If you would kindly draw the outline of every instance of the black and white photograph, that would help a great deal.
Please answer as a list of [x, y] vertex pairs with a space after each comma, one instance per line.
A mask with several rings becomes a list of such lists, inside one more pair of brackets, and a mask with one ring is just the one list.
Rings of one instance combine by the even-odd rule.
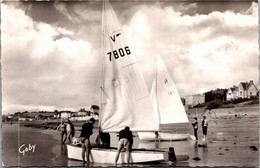
[[7, 167], [210, 167], [259, 167], [259, 88], [258, 1], [248, 0], [243, 1], [201, 0], [192, 1], [174, 0], [78, 0], [22, 1], [2, 0], [1, 5], [1, 65], [2, 157], [2, 166]]

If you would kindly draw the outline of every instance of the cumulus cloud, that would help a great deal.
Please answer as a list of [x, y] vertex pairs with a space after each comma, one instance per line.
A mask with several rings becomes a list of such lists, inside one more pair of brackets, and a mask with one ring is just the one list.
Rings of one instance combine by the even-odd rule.
[[85, 21], [97, 21], [101, 19], [101, 12], [98, 10], [97, 10], [90, 8], [94, 6], [98, 3], [93, 2], [89, 1], [91, 2], [77, 3], [70, 3], [59, 1], [55, 1], [54, 6], [58, 11], [64, 15], [70, 20], [74, 23], [81, 23]]
[[[90, 80], [90, 84], [94, 81], [91, 69], [95, 68], [93, 65], [97, 64], [98, 59], [95, 59], [95, 53], [92, 52], [92, 46], [89, 42], [80, 40], [73, 40], [69, 37], [74, 34], [70, 30], [41, 22], [36, 22], [26, 15], [24, 11], [12, 5], [2, 4], [2, 70], [3, 90], [2, 95], [4, 108], [11, 104], [13, 107], [23, 105], [29, 107], [39, 106], [60, 107], [66, 108], [75, 107], [79, 108], [86, 105], [85, 99], [90, 95], [91, 86], [87, 89], [83, 87], [86, 85], [86, 78]], [[54, 38], [59, 35], [63, 36], [60, 38]]]
[[[161, 54], [182, 96], [195, 93], [202, 93], [209, 90], [219, 88], [228, 88], [242, 81], [253, 79], [256, 81], [258, 74], [258, 63], [257, 26], [257, 4], [253, 2], [251, 8], [242, 13], [235, 13], [231, 11], [222, 12], [214, 11], [206, 15], [183, 15], [182, 13], [174, 11], [171, 7], [167, 7], [163, 8], [143, 6], [132, 18], [128, 25], [125, 25], [127, 35], [137, 52], [141, 54], [138, 58], [145, 67], [151, 67], [143, 69], [146, 75], [151, 77], [154, 76], [155, 62], [154, 64], [156, 49]], [[152, 57], [154, 61], [147, 59], [148, 57]], [[190, 7], [197, 7], [194, 4]]]
[[[155, 3], [154, 5], [139, 5], [121, 9], [116, 7], [118, 20], [123, 20], [122, 25], [127, 39], [139, 62], [149, 89], [155, 76], [157, 51], [160, 54], [173, 78], [181, 96], [208, 91], [212, 89], [231, 87], [239, 82], [253, 79], [257, 84], [258, 70], [258, 51], [257, 36], [258, 24], [257, 3], [253, 3], [249, 9], [241, 12], [224, 11], [226, 12], [213, 11], [208, 14], [195, 14], [199, 6], [195, 3], [183, 3], [180, 10], [176, 11], [170, 5], [164, 6]], [[6, 3], [2, 5], [2, 54], [3, 108], [7, 111], [11, 109], [34, 109], [38, 107], [46, 107], [50, 109], [75, 108], [83, 108], [92, 104], [98, 104], [99, 100], [100, 64], [100, 55], [101, 19], [100, 4], [92, 2], [85, 3], [81, 2], [70, 3], [54, 2], [55, 9], [69, 19], [74, 26], [63, 27], [57, 26], [62, 24], [49, 24], [34, 20], [27, 15], [31, 7], [26, 8]], [[188, 10], [192, 15], [185, 14]]]

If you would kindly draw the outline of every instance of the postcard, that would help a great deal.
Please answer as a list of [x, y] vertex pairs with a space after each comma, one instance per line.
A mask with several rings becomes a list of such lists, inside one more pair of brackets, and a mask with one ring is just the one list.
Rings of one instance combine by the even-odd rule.
[[196, 167], [201, 166], [212, 167], [216, 166], [249, 167], [259, 167], [259, 83], [258, 2], [252, 1], [188, 1], [160, 0], [148, 1], [144, 0], [128, 1], [119, 0], [33, 1], [5, 1], [1, 2], [1, 64], [2, 96], [2, 167], [108, 167], [112, 166], [147, 167]]

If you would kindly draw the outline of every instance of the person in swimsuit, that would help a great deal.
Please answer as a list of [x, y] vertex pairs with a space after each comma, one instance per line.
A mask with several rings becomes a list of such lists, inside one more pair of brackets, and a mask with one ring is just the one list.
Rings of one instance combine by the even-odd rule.
[[67, 138], [69, 141], [70, 144], [72, 141], [73, 136], [74, 138], [75, 133], [74, 126], [71, 122], [70, 120], [67, 120], [66, 130], [67, 132]]
[[[65, 119], [62, 119], [60, 124], [57, 128], [57, 130], [61, 130], [61, 134], [60, 132], [61, 136], [61, 142], [62, 144], [65, 143], [65, 142], [67, 138], [66, 123], [64, 120]], [[65, 140], [64, 138], [65, 135]]]
[[118, 162], [119, 155], [123, 147], [127, 148], [126, 149], [127, 162], [127, 166], [129, 166], [130, 157], [130, 153], [133, 143], [133, 137], [132, 132], [131, 132], [129, 127], [125, 127], [125, 129], [121, 130], [119, 133], [119, 140], [118, 145], [117, 152], [115, 160], [115, 167], [117, 164], [117, 160]]
[[83, 163], [85, 163], [85, 153], [86, 155], [87, 162], [89, 162], [90, 144], [90, 142], [89, 138], [93, 133], [93, 126], [95, 122], [95, 119], [93, 118], [92, 117], [89, 121], [84, 124], [83, 124], [80, 136], [82, 147], [82, 155]]

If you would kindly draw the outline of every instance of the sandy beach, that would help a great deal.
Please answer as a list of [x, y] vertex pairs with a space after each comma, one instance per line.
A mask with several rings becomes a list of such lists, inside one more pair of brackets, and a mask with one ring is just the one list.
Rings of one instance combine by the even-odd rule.
[[[176, 155], [189, 155], [189, 160], [185, 162], [181, 162], [173, 163], [165, 162], [149, 164], [137, 164], [131, 165], [140, 167], [147, 166], [151, 167], [182, 166], [186, 167], [209, 166], [236, 166], [255, 167], [259, 166], [259, 119], [257, 107], [252, 107], [253, 110], [241, 110], [239, 117], [235, 117], [234, 113], [230, 114], [230, 109], [225, 110], [221, 109], [216, 109], [222, 112], [221, 114], [215, 115], [213, 109], [210, 114], [208, 113], [204, 114], [209, 118], [208, 139], [206, 147], [198, 147], [203, 143], [202, 138], [202, 131], [200, 126], [198, 132], [199, 140], [175, 141], [171, 142], [167, 141], [156, 142], [146, 141], [140, 141], [138, 137], [134, 137], [134, 147], [137, 148], [160, 149], [166, 150], [170, 147], [174, 147]], [[67, 159], [66, 145], [61, 145], [59, 131], [50, 129], [44, 129], [19, 126], [16, 124], [2, 124], [3, 144], [3, 162], [5, 166], [82, 166], [82, 161], [71, 160]], [[166, 131], [180, 133], [188, 133], [193, 134], [193, 130], [190, 124], [178, 124], [176, 125], [165, 125], [161, 128]], [[19, 152], [19, 147], [24, 144], [26, 146], [36, 144], [35, 151], [29, 151], [24, 154]], [[118, 137], [115, 133], [111, 133], [111, 146], [117, 146]], [[90, 140], [94, 144], [97, 133], [97, 129], [95, 128]], [[95, 163], [91, 163], [87, 166], [113, 166], [110, 165]], [[199, 127], [201, 123], [201, 111], [197, 110], [197, 115], [199, 118]], [[79, 136], [80, 131], [76, 131], [76, 137]], [[257, 150], [253, 150], [252, 146], [256, 146]], [[191, 121], [194, 116], [189, 116]]]

